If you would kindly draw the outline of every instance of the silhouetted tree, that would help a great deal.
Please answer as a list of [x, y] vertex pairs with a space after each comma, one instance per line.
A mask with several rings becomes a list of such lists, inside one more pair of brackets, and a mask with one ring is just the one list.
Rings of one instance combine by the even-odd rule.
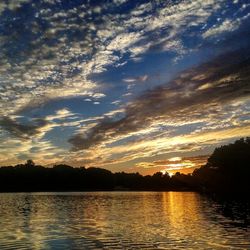
[[193, 180], [199, 187], [205, 191], [217, 193], [226, 193], [230, 194], [234, 193], [241, 194], [248, 193], [250, 189], [250, 138], [242, 139], [238, 140], [233, 143], [216, 148], [213, 153], [208, 159], [207, 164], [199, 169], [195, 170], [193, 173]]
[[34, 167], [35, 166], [35, 162], [34, 164], [33, 160], [29, 159], [29, 161], [28, 159], [25, 165], [25, 166], [30, 167]]
[[194, 171], [192, 175], [186, 175], [178, 172], [171, 177], [167, 174], [162, 174], [160, 171], [152, 175], [143, 176], [138, 173], [113, 173], [108, 170], [97, 168], [87, 168], [83, 167], [79, 168], [74, 168], [68, 165], [62, 164], [56, 165], [51, 168], [46, 168], [35, 164], [32, 160], [28, 160], [25, 164], [20, 164], [13, 166], [0, 167], [0, 192], [25, 191], [70, 191], [93, 190], [161, 190], [167, 191], [170, 190], [189, 190], [206, 191], [207, 193], [238, 194], [236, 195], [250, 193], [250, 138], [237, 140], [236, 142], [215, 149], [213, 153], [208, 159], [207, 164]]

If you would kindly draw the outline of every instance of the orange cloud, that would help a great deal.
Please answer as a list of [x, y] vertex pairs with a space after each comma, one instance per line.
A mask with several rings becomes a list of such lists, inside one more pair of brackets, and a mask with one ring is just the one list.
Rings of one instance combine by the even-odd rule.
[[171, 174], [176, 173], [174, 172], [188, 173], [192, 173], [194, 169], [199, 167], [205, 164], [209, 156], [207, 155], [200, 155], [202, 156], [184, 157], [174, 157], [164, 160], [155, 161], [151, 162], [141, 162], [136, 164], [136, 167], [145, 169], [152, 170], [152, 172], [160, 171], [164, 173], [167, 172]]

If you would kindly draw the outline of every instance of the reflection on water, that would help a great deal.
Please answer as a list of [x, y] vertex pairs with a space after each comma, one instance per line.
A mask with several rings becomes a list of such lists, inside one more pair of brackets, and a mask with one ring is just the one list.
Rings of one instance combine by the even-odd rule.
[[93, 193], [50, 193], [28, 194], [0, 194], [0, 249], [92, 249], [224, 249], [250, 249], [250, 237], [246, 222], [247, 220], [246, 214], [240, 212], [228, 217], [228, 213], [232, 215], [234, 210], [224, 204], [216, 203], [196, 193], [187, 192], [95, 192]]

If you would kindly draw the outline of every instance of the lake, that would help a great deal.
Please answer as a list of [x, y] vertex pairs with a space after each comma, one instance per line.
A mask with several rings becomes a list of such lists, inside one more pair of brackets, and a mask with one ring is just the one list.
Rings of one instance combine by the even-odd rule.
[[0, 250], [11, 249], [106, 249], [227, 249], [250, 249], [250, 239], [248, 219], [249, 214], [245, 212], [244, 207], [232, 204], [219, 203], [193, 192], [81, 192], [77, 193], [24, 193], [0, 194]]

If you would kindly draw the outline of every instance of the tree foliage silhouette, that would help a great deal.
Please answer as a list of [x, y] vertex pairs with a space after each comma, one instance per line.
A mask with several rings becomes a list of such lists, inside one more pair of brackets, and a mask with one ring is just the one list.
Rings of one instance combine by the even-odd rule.
[[244, 138], [238, 140], [233, 143], [216, 148], [213, 153], [208, 159], [207, 164], [199, 169], [196, 169], [193, 173], [193, 181], [204, 190], [212, 192], [221, 193], [239, 193], [243, 194], [249, 192], [250, 188], [250, 137], [244, 139]]
[[64, 164], [56, 165], [51, 168], [46, 168], [35, 164], [32, 160], [28, 160], [25, 164], [19, 164], [15, 166], [0, 167], [0, 192], [41, 191], [73, 191], [96, 190], [161, 190], [165, 191], [172, 190], [191, 190], [204, 191], [208, 193], [237, 194], [245, 194], [250, 192], [250, 138], [246, 138], [238, 140], [233, 143], [215, 149], [213, 153], [208, 159], [207, 164], [196, 170], [191, 174], [186, 175], [178, 172], [171, 177], [167, 174], [163, 175], [160, 171], [152, 175], [143, 176], [138, 173], [113, 173], [108, 170], [94, 167], [88, 168], [83, 167], [75, 168]]

